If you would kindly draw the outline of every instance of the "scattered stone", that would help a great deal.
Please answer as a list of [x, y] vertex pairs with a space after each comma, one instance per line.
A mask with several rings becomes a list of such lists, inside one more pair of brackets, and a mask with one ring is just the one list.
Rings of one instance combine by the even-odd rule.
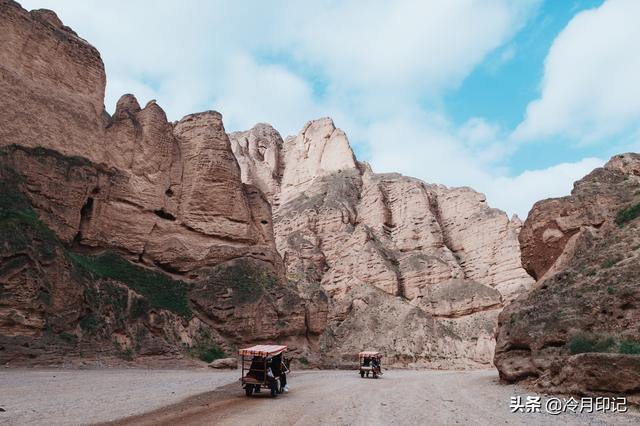
[[209, 364], [209, 367], [216, 369], [236, 369], [237, 367], [237, 359], [235, 358], [221, 358], [223, 359], [219, 359], [215, 360]]

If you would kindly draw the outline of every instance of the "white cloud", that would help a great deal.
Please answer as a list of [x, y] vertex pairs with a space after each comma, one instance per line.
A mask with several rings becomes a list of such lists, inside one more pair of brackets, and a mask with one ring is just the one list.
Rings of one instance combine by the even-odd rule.
[[[457, 84], [493, 49], [499, 46], [517, 30], [539, 0], [520, 1], [515, 4], [506, 0], [438, 0], [425, 3], [406, 0], [391, 2], [350, 1], [346, 2], [323, 1], [311, 8], [307, 3], [290, 0], [268, 2], [192, 1], [188, 3], [155, 0], [151, 8], [147, 2], [114, 1], [110, 2], [59, 0], [27, 0], [22, 3], [29, 8], [46, 7], [54, 9], [64, 22], [99, 49], [105, 62], [108, 76], [107, 90], [108, 110], [113, 110], [112, 101], [120, 96], [121, 85], [113, 82], [138, 82], [126, 93], [142, 86], [153, 88], [152, 92], [171, 120], [212, 105], [227, 91], [227, 72], [238, 55], [253, 56], [253, 62], [266, 63], [255, 58], [274, 56], [282, 61], [281, 66], [302, 66], [306, 72], [327, 82], [326, 96], [319, 102], [336, 105], [340, 102], [354, 114], [369, 121], [372, 112], [386, 114], [388, 110], [416, 100], [419, 96], [437, 94]], [[232, 84], [253, 86], [255, 76], [245, 73], [245, 82], [234, 76]]]
[[371, 163], [375, 171], [382, 172], [400, 171], [404, 174], [416, 177], [430, 183], [439, 183], [451, 186], [468, 186], [487, 195], [489, 205], [499, 208], [510, 214], [516, 213], [523, 220], [535, 202], [542, 199], [570, 194], [573, 183], [604, 163], [600, 158], [586, 158], [574, 163], [563, 163], [539, 170], [529, 170], [514, 176], [509, 176], [507, 169], [496, 167], [512, 147], [506, 142], [501, 142], [501, 132], [497, 127], [478, 118], [472, 119], [458, 130], [441, 116], [428, 116], [418, 111], [395, 119], [377, 123], [369, 128], [367, 136], [370, 142]]
[[371, 85], [399, 87], [404, 86], [413, 91], [418, 87], [438, 88], [458, 83], [489, 51], [498, 46], [520, 25], [523, 13], [531, 3], [514, 7], [503, 1], [447, 1], [417, 3], [412, 1], [378, 2], [372, 8], [370, 2], [353, 2], [346, 7], [339, 3], [334, 3], [313, 13], [303, 14], [301, 23], [289, 27], [299, 35], [291, 38], [298, 54], [306, 60], [319, 63], [341, 84], [369, 89]]
[[356, 107], [370, 116], [383, 117], [398, 107], [402, 108], [424, 96], [437, 97], [445, 90], [457, 86], [491, 51], [504, 43], [522, 26], [537, 4], [537, 0], [511, 2], [500, 0], [481, 1], [477, 0], [438, 0], [427, 2], [403, 0], [392, 2], [353, 1], [349, 2], [325, 2], [311, 12], [307, 4], [298, 2], [288, 8], [287, 24], [280, 29], [277, 45], [292, 52], [296, 59], [322, 72], [330, 81], [331, 90], [340, 94], [347, 93]]
[[478, 160], [460, 138], [456, 137], [454, 127], [442, 116], [426, 114], [418, 110], [397, 115], [396, 117], [377, 121], [367, 129], [366, 138], [369, 142], [371, 163], [375, 171], [382, 172], [400, 171], [404, 174], [420, 178], [428, 182], [435, 182], [453, 186], [475, 186], [477, 182], [487, 178], [484, 168], [486, 164]]
[[514, 136], [520, 139], [542, 138], [552, 135], [562, 135], [581, 140], [596, 140], [615, 135], [632, 127], [637, 129], [640, 118], [640, 86], [637, 79], [640, 74], [640, 56], [637, 51], [640, 44], [640, 2], [636, 0], [609, 0], [600, 7], [577, 14], [555, 40], [546, 58], [541, 97], [528, 105], [525, 119], [515, 131]]
[[507, 178], [506, 159], [516, 146], [508, 140], [506, 130], [477, 116], [458, 128], [443, 114], [419, 106], [423, 100], [437, 106], [443, 93], [458, 86], [492, 51], [498, 49], [499, 61], [509, 61], [515, 52], [510, 40], [536, 8], [540, 0], [511, 2], [506, 0], [453, 0], [379, 2], [359, 1], [342, 2], [324, 1], [310, 8], [308, 3], [285, 0], [266, 2], [194, 1], [186, 4], [164, 1], [149, 3], [114, 0], [108, 3], [64, 0], [25, 0], [25, 8], [49, 7], [55, 10], [64, 22], [99, 49], [105, 62], [107, 74], [106, 107], [112, 111], [121, 93], [134, 93], [142, 105], [154, 97], [172, 120], [203, 109], [214, 108], [222, 111], [227, 131], [247, 129], [257, 122], [270, 122], [285, 135], [297, 132], [307, 120], [328, 115], [362, 146], [376, 171], [397, 171], [432, 182], [471, 187], [488, 194], [490, 204], [523, 215], [536, 199], [566, 192], [572, 182], [593, 167], [597, 160], [585, 160]]
[[284, 135], [297, 133], [303, 123], [310, 119], [324, 114], [318, 105], [314, 102], [311, 90], [306, 82], [283, 67], [276, 65], [261, 65], [255, 62], [251, 57], [244, 55], [236, 55], [228, 61], [227, 68], [222, 76], [225, 83], [215, 103], [214, 108], [223, 112], [226, 128], [245, 129], [252, 127], [256, 122], [279, 123], [278, 130]]
[[603, 160], [596, 158], [586, 158], [574, 163], [562, 163], [543, 169], [526, 171], [514, 177], [501, 177], [493, 178], [478, 189], [486, 194], [490, 204], [510, 213], [516, 213], [522, 219], [526, 218], [529, 210], [535, 202], [543, 199], [568, 195], [573, 187], [573, 182], [580, 179], [589, 173], [595, 168], [600, 167], [604, 164]]

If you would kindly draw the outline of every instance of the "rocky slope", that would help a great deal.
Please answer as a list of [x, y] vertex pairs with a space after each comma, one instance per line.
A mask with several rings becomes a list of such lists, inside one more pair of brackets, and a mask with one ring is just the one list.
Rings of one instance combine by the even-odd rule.
[[141, 109], [133, 95], [122, 96], [112, 118], [103, 108], [105, 80], [104, 68], [98, 52], [59, 21], [52, 11], [25, 11], [16, 2], [1, 0], [0, 4], [0, 139], [3, 186], [2, 225], [0, 315], [0, 362], [23, 360], [36, 356], [125, 352], [129, 354], [177, 354], [185, 347], [224, 347], [264, 339], [301, 340], [301, 351], [316, 332], [310, 325], [323, 315], [322, 303], [315, 303], [312, 311], [285, 279], [282, 261], [275, 249], [270, 206], [260, 189], [243, 183], [219, 114], [213, 111], [190, 115], [170, 124], [161, 108], [152, 101]]
[[389, 354], [390, 362], [406, 365], [461, 366], [489, 364], [493, 354], [493, 336], [497, 315], [504, 305], [528, 288], [534, 282], [521, 266], [518, 237], [521, 224], [517, 218], [510, 221], [503, 212], [487, 206], [484, 196], [468, 188], [449, 188], [394, 174], [374, 174], [368, 165], [357, 161], [344, 133], [327, 118], [308, 122], [298, 135], [285, 140], [270, 126], [261, 123], [248, 131], [231, 134], [232, 149], [240, 165], [243, 181], [261, 189], [273, 204], [276, 247], [284, 259], [288, 277], [299, 283], [300, 291], [311, 301], [319, 290], [329, 295], [329, 315], [326, 330], [321, 337], [321, 350], [325, 363], [340, 363], [362, 347], [378, 348]]
[[277, 340], [289, 344], [300, 361], [332, 366], [353, 364], [353, 354], [368, 346], [388, 353], [388, 364], [463, 368], [491, 363], [497, 315], [503, 307], [534, 283], [521, 265], [518, 238], [521, 222], [487, 206], [483, 195], [468, 188], [449, 188], [394, 174], [377, 174], [355, 158], [345, 134], [327, 118], [309, 122], [297, 136], [284, 139], [268, 124], [227, 136], [219, 113], [211, 111], [189, 115], [172, 124], [154, 100], [141, 107], [133, 95], [122, 96], [112, 117], [104, 109], [105, 72], [99, 53], [47, 10], [28, 12], [12, 1], [0, 0], [0, 163], [5, 201], [0, 212], [2, 238], [0, 277], [0, 362], [25, 362], [104, 355], [180, 357], [185, 351], [214, 353], [252, 342]]
[[640, 402], [640, 287], [638, 282], [640, 268], [640, 154], [626, 154], [613, 157], [603, 168], [597, 169], [575, 184], [571, 196], [536, 202], [520, 234], [524, 266], [538, 281], [530, 293], [521, 296], [500, 313], [495, 362], [501, 377], [509, 381], [528, 380], [547, 391], [587, 394], [599, 393], [628, 394]]

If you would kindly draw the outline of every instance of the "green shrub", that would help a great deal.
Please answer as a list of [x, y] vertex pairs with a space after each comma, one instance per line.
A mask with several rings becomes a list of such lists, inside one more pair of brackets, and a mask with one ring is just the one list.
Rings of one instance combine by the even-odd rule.
[[609, 258], [605, 260], [602, 264], [602, 267], [605, 268], [610, 268], [614, 266], [619, 262], [620, 262], [621, 258], [617, 257], [612, 257], [614, 258]]
[[298, 359], [300, 363], [304, 365], [308, 365], [309, 364], [309, 360], [305, 357], [303, 356]]
[[[89, 256], [76, 253], [68, 252], [69, 257], [76, 267], [96, 278], [111, 279], [120, 282], [145, 297], [152, 308], [169, 310], [186, 318], [191, 318], [192, 312], [189, 306], [187, 294], [187, 283], [171, 279], [167, 275], [138, 266], [110, 252], [105, 253], [98, 256]], [[136, 307], [136, 314], [140, 314], [138, 309], [144, 307]], [[116, 298], [117, 303], [120, 304], [120, 298]]]
[[214, 344], [208, 344], [200, 343], [190, 349], [190, 353], [194, 356], [205, 362], [209, 363], [217, 359], [225, 358], [225, 353], [218, 345]]
[[243, 303], [255, 300], [267, 289], [277, 286], [278, 282], [277, 278], [272, 274], [245, 261], [240, 261], [229, 265], [220, 266], [209, 275], [206, 280], [206, 289], [202, 296], [216, 297], [216, 294], [229, 288], [233, 290], [233, 294], [232, 299], [234, 303]]
[[569, 349], [572, 354], [600, 352], [609, 352], [615, 344], [615, 340], [611, 337], [604, 339], [591, 338], [586, 336], [575, 336], [569, 343]]
[[97, 318], [92, 311], [84, 316], [80, 319], [79, 324], [84, 333], [90, 334], [94, 334], [99, 327], [99, 322]]
[[615, 294], [616, 291], [615, 290], [613, 287], [609, 286], [608, 288], [607, 286], [607, 293], [610, 294]]
[[[20, 193], [17, 187], [10, 187], [14, 183], [9, 183], [0, 175], [0, 240], [9, 251], [16, 252], [29, 252], [34, 254], [39, 260], [50, 259], [55, 255], [55, 248], [59, 243], [54, 233], [44, 224], [40, 220], [22, 193]], [[6, 171], [0, 170], [0, 174]]]
[[633, 354], [640, 355], [640, 342], [627, 340], [628, 341], [622, 341], [620, 344], [619, 348], [619, 352], [622, 354]]
[[150, 309], [149, 303], [146, 299], [142, 298], [135, 298], [132, 300], [130, 314], [132, 318], [140, 318], [145, 317], [148, 313]]
[[134, 360], [136, 355], [134, 350], [131, 348], [126, 348], [126, 349], [118, 351], [117, 353], [118, 357], [119, 357], [124, 360], [130, 361]]
[[630, 221], [640, 216], [640, 203], [639, 203], [629, 207], [621, 210], [617, 215], [615, 221], [618, 225], [622, 227], [625, 223]]
[[60, 339], [69, 344], [75, 345], [77, 342], [77, 336], [74, 335], [67, 332], [61, 332], [59, 335]]
[[129, 361], [135, 359], [136, 355], [135, 351], [131, 348], [124, 348], [120, 345], [118, 341], [114, 340], [113, 343], [114, 346], [116, 351], [116, 356], [117, 356], [122, 359]]

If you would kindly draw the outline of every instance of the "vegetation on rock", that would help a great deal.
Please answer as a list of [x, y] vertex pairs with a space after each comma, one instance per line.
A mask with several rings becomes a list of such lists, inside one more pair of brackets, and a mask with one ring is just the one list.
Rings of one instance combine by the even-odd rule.
[[640, 202], [632, 206], [621, 210], [616, 217], [615, 221], [619, 226], [623, 226], [626, 223], [640, 216]]
[[[150, 307], [158, 309], [165, 309], [187, 318], [192, 317], [192, 312], [189, 306], [187, 294], [188, 284], [184, 282], [173, 280], [164, 274], [135, 265], [110, 251], [97, 256], [89, 256], [67, 251], [69, 257], [77, 267], [96, 278], [111, 279], [122, 283], [143, 296], [149, 303]], [[140, 306], [136, 306], [135, 315], [139, 315]]]

